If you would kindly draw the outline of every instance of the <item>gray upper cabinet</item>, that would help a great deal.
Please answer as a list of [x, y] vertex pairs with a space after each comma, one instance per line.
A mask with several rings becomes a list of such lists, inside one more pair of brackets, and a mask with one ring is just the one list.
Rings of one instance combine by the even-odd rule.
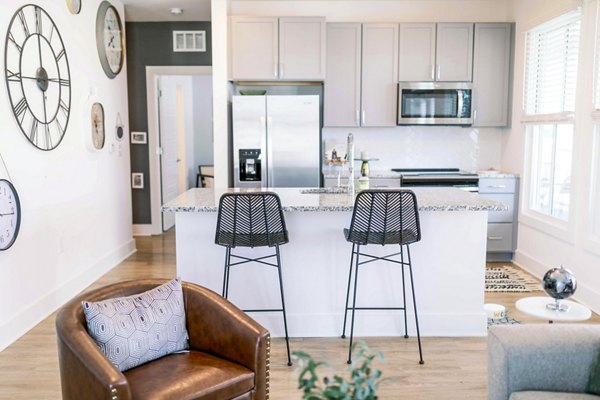
[[437, 24], [403, 23], [400, 27], [399, 70], [398, 81], [458, 81], [463, 82], [472, 80], [473, 52], [473, 24], [465, 23], [441, 23]]
[[237, 80], [269, 80], [278, 79], [278, 19], [273, 17], [232, 17], [231, 22], [231, 63], [232, 67], [231, 71], [232, 79]]
[[396, 126], [397, 120], [397, 87], [398, 65], [398, 24], [363, 24], [362, 55], [361, 113], [360, 117], [362, 126], [380, 127], [389, 126]]
[[398, 24], [354, 24], [330, 23], [327, 30], [327, 70], [324, 93], [324, 126], [373, 127], [396, 126], [397, 79], [398, 73]]
[[482, 127], [503, 127], [508, 125], [510, 78], [512, 35], [512, 24], [506, 23], [477, 23], [475, 27], [473, 85], [473, 111], [474, 119], [473, 126]]
[[422, 82], [435, 80], [435, 60], [436, 38], [436, 24], [431, 23], [425, 24], [410, 24], [400, 24], [399, 48], [399, 81], [411, 81]]
[[436, 67], [436, 81], [472, 81], [473, 56], [473, 24], [445, 23], [437, 24]]
[[361, 58], [362, 48], [361, 44], [362, 32], [362, 25], [358, 23], [327, 23], [327, 30], [326, 75], [324, 89], [324, 125], [331, 127], [339, 126], [348, 127], [360, 126], [361, 70]]
[[325, 75], [325, 17], [231, 17], [231, 80], [323, 80]]
[[288, 80], [323, 80], [325, 76], [326, 34], [326, 25], [324, 17], [286, 17], [284, 18], [279, 18], [279, 52], [280, 74], [278, 78]]

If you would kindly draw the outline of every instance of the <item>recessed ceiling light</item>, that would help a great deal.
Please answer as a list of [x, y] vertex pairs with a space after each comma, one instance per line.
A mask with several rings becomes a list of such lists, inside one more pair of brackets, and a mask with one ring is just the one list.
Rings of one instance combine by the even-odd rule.
[[179, 15], [183, 13], [183, 9], [181, 8], [170, 8], [170, 13], [174, 15]]

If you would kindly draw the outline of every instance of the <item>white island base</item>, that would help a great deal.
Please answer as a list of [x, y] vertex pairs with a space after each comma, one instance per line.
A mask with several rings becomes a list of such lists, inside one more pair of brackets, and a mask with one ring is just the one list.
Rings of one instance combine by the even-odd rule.
[[[419, 195], [420, 191], [416, 190], [420, 208], [422, 240], [411, 245], [411, 252], [421, 336], [485, 336], [487, 332], [486, 316], [483, 308], [487, 221], [487, 213], [494, 207], [471, 207], [461, 211], [455, 207], [444, 211], [435, 206], [429, 212]], [[324, 337], [341, 335], [349, 265], [352, 245], [344, 240], [343, 229], [349, 225], [352, 213], [349, 209], [298, 211], [286, 209], [285, 196], [281, 195], [291, 243], [280, 246], [289, 335], [293, 337]], [[214, 244], [217, 214], [214, 209], [200, 208], [195, 210], [180, 203], [191, 200], [189, 195], [176, 205], [167, 204], [163, 209], [176, 211], [176, 235], [177, 275], [184, 280], [200, 284], [220, 293], [222, 289], [225, 248]], [[265, 265], [250, 263], [232, 267], [230, 277], [229, 300], [242, 309], [278, 308], [280, 304], [276, 269]], [[378, 261], [359, 267], [358, 307], [383, 307], [402, 306], [401, 269], [397, 264]], [[355, 336], [395, 336], [405, 334], [402, 311], [364, 310], [356, 312]], [[252, 313], [253, 317], [270, 331], [273, 336], [283, 336], [282, 313]], [[416, 335], [408, 270], [406, 268], [409, 335]], [[364, 252], [382, 255], [397, 252], [398, 246], [369, 245], [361, 248]], [[268, 248], [235, 248], [233, 254], [267, 254]], [[214, 193], [214, 200], [218, 201], [220, 193]], [[502, 209], [502, 205], [495, 204], [496, 209]], [[477, 195], [465, 194], [481, 200]], [[320, 196], [308, 194], [302, 196]]]

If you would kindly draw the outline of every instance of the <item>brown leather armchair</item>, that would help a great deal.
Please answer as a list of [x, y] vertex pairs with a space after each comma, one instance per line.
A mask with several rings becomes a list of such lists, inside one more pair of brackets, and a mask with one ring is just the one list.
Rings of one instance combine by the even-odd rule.
[[100, 399], [107, 400], [130, 399], [157, 400], [194, 399], [218, 400], [231, 399], [239, 400], [268, 399], [270, 338], [269, 332], [236, 307], [211, 290], [186, 282], [182, 283], [190, 348], [189, 353], [171, 354], [129, 370], [121, 372], [104, 356], [87, 332], [85, 318], [81, 304], [82, 300], [96, 301], [116, 297], [128, 296], [149, 290], [166, 282], [165, 280], [137, 280], [114, 284], [88, 292], [73, 299], [58, 312], [56, 322], [59, 360], [63, 399], [89, 400]]

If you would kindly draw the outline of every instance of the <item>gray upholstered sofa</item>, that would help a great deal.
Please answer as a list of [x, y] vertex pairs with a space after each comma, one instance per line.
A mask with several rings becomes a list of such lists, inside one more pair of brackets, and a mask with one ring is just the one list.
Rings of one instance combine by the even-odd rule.
[[585, 393], [592, 365], [600, 346], [600, 325], [574, 324], [532, 324], [530, 325], [504, 325], [491, 327], [488, 334], [488, 400], [599, 400], [600, 396], [591, 395]]

